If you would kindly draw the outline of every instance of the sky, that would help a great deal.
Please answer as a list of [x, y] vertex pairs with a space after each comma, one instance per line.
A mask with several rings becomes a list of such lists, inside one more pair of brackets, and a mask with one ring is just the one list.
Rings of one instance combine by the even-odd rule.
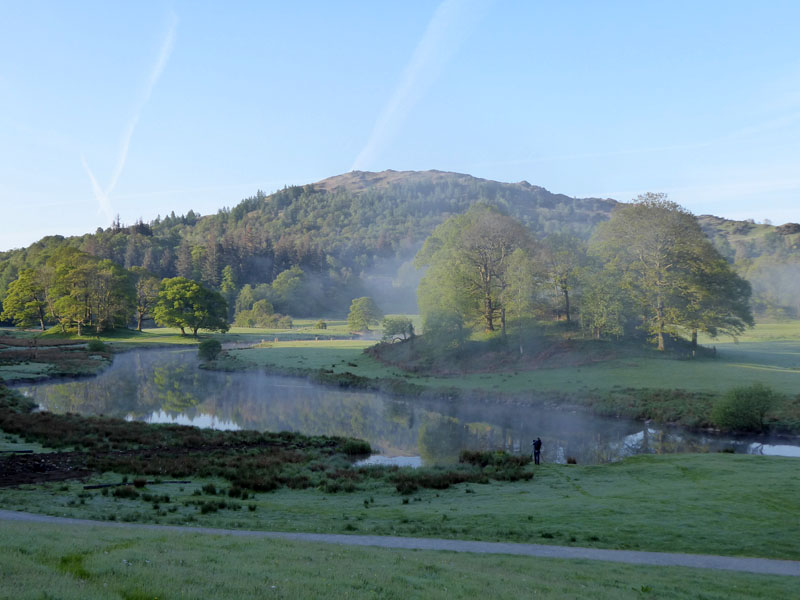
[[662, 192], [694, 213], [780, 223], [800, 221], [800, 1], [553, 2], [496, 0], [284, 2], [115, 2], [0, 0], [0, 250], [24, 247], [46, 235], [77, 235], [109, 226], [117, 214], [124, 224], [190, 210], [207, 215], [250, 196], [355, 170], [448, 170], [506, 182], [525, 181], [574, 197], [609, 197], [626, 202], [645, 192]]

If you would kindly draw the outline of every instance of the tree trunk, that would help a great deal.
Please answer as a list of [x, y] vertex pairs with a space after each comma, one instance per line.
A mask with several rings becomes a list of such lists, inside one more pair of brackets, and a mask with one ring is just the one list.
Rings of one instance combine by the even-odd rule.
[[505, 307], [501, 308], [501, 325], [502, 337], [505, 338], [506, 336], [506, 318]]
[[141, 332], [142, 330], [143, 313], [138, 313], [137, 320], [137, 331]]
[[568, 322], [570, 322], [570, 305], [569, 294], [568, 289], [564, 288], [563, 290], [565, 302], [565, 306], [566, 320]]
[[185, 330], [186, 329], [182, 326], [180, 326], [181, 335], [185, 336], [186, 335]]
[[484, 301], [484, 318], [486, 322], [486, 331], [494, 331], [493, 316], [493, 308], [491, 298], [487, 295]]
[[193, 337], [197, 337], [197, 333], [199, 329], [199, 326], [192, 328], [193, 332]]
[[664, 314], [664, 307], [663, 302], [660, 296], [657, 301], [657, 305], [658, 343], [658, 351], [665, 351], [664, 338], [664, 327], [665, 323]]

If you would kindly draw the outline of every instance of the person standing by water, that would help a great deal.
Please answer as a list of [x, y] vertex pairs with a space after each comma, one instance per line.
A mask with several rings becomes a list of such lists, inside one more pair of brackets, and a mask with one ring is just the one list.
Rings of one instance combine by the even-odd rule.
[[533, 441], [532, 440], [534, 464], [539, 465], [540, 463], [540, 457], [542, 442], [538, 436], [537, 439]]

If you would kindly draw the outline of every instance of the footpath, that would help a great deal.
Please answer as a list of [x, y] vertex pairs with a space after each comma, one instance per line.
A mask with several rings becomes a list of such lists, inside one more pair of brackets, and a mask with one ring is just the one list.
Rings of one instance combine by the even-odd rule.
[[675, 553], [615, 550], [565, 546], [513, 543], [469, 541], [431, 538], [410, 538], [404, 537], [302, 533], [223, 529], [98, 521], [41, 515], [23, 512], [0, 510], [0, 520], [45, 523], [90, 527], [108, 527], [212, 535], [269, 538], [357, 546], [368, 546], [409, 550], [427, 550], [492, 554], [501, 554], [568, 559], [594, 560], [634, 564], [664, 566], [675, 566], [800, 577], [800, 561]]

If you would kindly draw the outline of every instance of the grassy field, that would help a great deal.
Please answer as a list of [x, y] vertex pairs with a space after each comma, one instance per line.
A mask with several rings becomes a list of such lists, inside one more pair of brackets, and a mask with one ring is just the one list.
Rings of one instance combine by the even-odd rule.
[[362, 597], [391, 599], [484, 597], [491, 598], [549, 598], [588, 597], [604, 600], [654, 598], [718, 600], [796, 598], [796, 578], [744, 574], [673, 567], [633, 566], [613, 563], [444, 552], [354, 548], [333, 545], [170, 532], [131, 531], [99, 527], [84, 528], [38, 524], [4, 523], [0, 533], [0, 570], [3, 574], [2, 598], [59, 598], [63, 599], [114, 598], [141, 600], [184, 598], [345, 598]]
[[536, 391], [567, 393], [581, 393], [630, 388], [677, 388], [689, 391], [718, 392], [722, 389], [761, 382], [782, 393], [795, 394], [800, 390], [800, 323], [792, 322], [787, 324], [759, 325], [736, 343], [732, 341], [716, 341], [718, 356], [714, 359], [678, 360], [656, 357], [627, 357], [574, 367], [552, 368], [506, 373], [473, 373], [434, 377], [407, 373], [398, 368], [385, 365], [361, 352], [375, 342], [357, 340], [353, 341], [314, 342], [280, 341], [263, 348], [230, 351], [229, 355], [241, 367], [266, 367], [279, 370], [302, 369], [330, 369], [337, 373], [348, 372], [368, 378], [400, 378], [426, 387], [513, 393]]
[[[189, 477], [189, 484], [149, 483], [134, 497], [118, 497], [108, 490], [83, 490], [83, 482], [51, 483], [0, 489], [0, 508], [93, 519], [265, 530], [371, 534], [538, 543], [624, 549], [800, 559], [800, 463], [797, 459], [724, 454], [698, 455], [640, 456], [618, 463], [596, 466], [546, 464], [536, 468], [532, 481], [459, 484], [443, 490], [422, 489], [404, 496], [383, 478], [362, 478], [351, 493], [332, 493], [316, 488], [297, 490], [284, 487], [273, 492], [253, 493], [247, 499], [230, 498], [226, 493], [230, 485], [220, 479]], [[91, 478], [90, 483], [120, 482], [122, 476], [108, 473]], [[223, 502], [224, 508], [203, 511], [203, 506]], [[213, 482], [215, 495], [202, 487]]]

